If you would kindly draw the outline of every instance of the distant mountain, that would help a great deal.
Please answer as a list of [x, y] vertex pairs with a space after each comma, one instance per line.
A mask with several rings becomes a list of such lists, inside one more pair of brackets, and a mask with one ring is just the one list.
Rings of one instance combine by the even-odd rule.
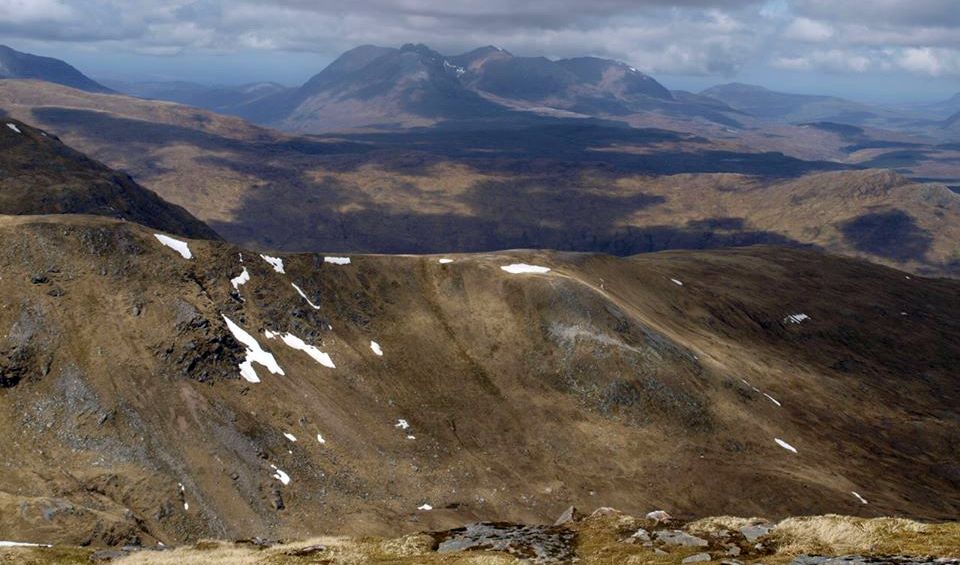
[[625, 114], [649, 107], [649, 99], [673, 101], [671, 93], [651, 77], [622, 62], [592, 57], [582, 57], [552, 61], [543, 57], [518, 57], [494, 47], [486, 47], [449, 59], [457, 67], [464, 83], [474, 90], [504, 99], [525, 101], [586, 114], [606, 113]]
[[109, 86], [119, 92], [140, 98], [170, 101], [182, 104], [229, 114], [234, 108], [255, 102], [260, 99], [288, 90], [285, 86], [270, 82], [251, 83], [237, 86], [207, 85], [182, 81], [161, 81], [139, 82], [106, 81]]
[[372, 46], [363, 46], [350, 50], [299, 88], [270, 95], [251, 103], [237, 107], [230, 112], [259, 123], [301, 132], [318, 132], [369, 126], [418, 126], [447, 121], [518, 117], [510, 111], [522, 111], [561, 117], [620, 117], [651, 111], [685, 118], [698, 117], [726, 125], [737, 125], [734, 119], [724, 113], [734, 110], [708, 98], [676, 100], [672, 93], [651, 77], [622, 62], [592, 57], [579, 57], [554, 61], [543, 57], [519, 57], [493, 45], [448, 58], [424, 45], [409, 44], [397, 49]]
[[942, 115], [951, 115], [960, 112], [960, 92], [950, 98], [945, 100], [924, 106], [924, 110], [935, 112]]
[[462, 85], [457, 70], [443, 56], [423, 45], [408, 44], [399, 49], [365, 46], [348, 51], [300, 88], [270, 96], [239, 109], [238, 115], [258, 122], [296, 131], [320, 131], [368, 126], [397, 126], [428, 125], [442, 120], [490, 117], [505, 114], [505, 108], [486, 99]]
[[773, 91], [760, 86], [737, 83], [732, 83], [713, 87], [703, 91], [701, 95], [719, 100], [733, 108], [760, 118], [773, 119], [794, 122], [821, 121], [830, 121], [842, 123], [860, 123], [880, 116], [881, 112], [869, 106], [837, 97], [785, 93]]
[[55, 83], [90, 92], [108, 93], [112, 90], [94, 81], [70, 65], [58, 59], [38, 56], [17, 51], [5, 45], [0, 45], [0, 79], [34, 79]]
[[960, 126], [960, 111], [959, 111], [953, 115], [943, 122], [943, 127], [949, 129], [958, 129], [958, 126]]
[[3, 117], [0, 121], [0, 188], [0, 215], [83, 214], [104, 216], [132, 221], [160, 230], [189, 237], [216, 239], [220, 238], [213, 230], [182, 208], [166, 202], [154, 192], [140, 186], [127, 175], [116, 172], [70, 148], [51, 135], [16, 120]]

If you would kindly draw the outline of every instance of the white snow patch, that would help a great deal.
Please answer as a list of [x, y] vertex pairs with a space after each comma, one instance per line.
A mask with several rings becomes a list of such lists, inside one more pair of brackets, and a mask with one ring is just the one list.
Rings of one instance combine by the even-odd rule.
[[336, 367], [329, 354], [323, 352], [314, 346], [308, 344], [300, 338], [290, 333], [281, 334], [265, 330], [265, 336], [269, 339], [273, 339], [278, 336], [288, 346], [306, 353], [317, 362], [324, 366], [332, 369]]
[[395, 428], [399, 428], [404, 430], [409, 429], [410, 426], [406, 419], [398, 419], [397, 424], [395, 424]]
[[239, 287], [243, 285], [250, 280], [250, 274], [244, 266], [242, 273], [236, 277], [231, 279], [231, 285], [236, 289], [234, 290], [239, 290]]
[[284, 266], [282, 258], [273, 257], [260, 254], [261, 258], [273, 266], [274, 270], [279, 273], [285, 273]]
[[53, 546], [49, 544], [34, 543], [26, 542], [4, 541], [0, 541], [0, 547], [46, 547], [48, 548]]
[[290, 283], [293, 287], [299, 294], [304, 300], [306, 300], [311, 307], [316, 310], [320, 310], [320, 306], [315, 304], [308, 298], [304, 292], [299, 286], [294, 283]]
[[453, 263], [453, 259], [446, 258], [442, 258], [437, 261], [441, 264], [448, 264]]
[[21, 134], [22, 134], [22, 132], [18, 127], [16, 124], [10, 123], [6, 123], [7, 127], [16, 133]]
[[297, 439], [293, 434], [284, 432], [283, 434], [288, 440], [292, 442], [296, 442], [298, 440]]
[[552, 270], [546, 267], [531, 265], [523, 263], [518, 263], [505, 266], [500, 266], [502, 270], [512, 274], [542, 274], [550, 272]]
[[351, 259], [348, 257], [338, 257], [326, 256], [324, 258], [324, 262], [327, 263], [339, 265], [347, 265], [351, 263]]
[[290, 482], [290, 478], [288, 474], [283, 471], [279, 469], [274, 465], [271, 465], [271, 467], [276, 472], [272, 475], [272, 479], [273, 478], [280, 481], [284, 485], [288, 485]]
[[781, 447], [785, 449], [794, 453], [798, 453], [797, 449], [788, 443], [783, 440], [779, 438], [775, 438], [775, 442]]
[[407, 434], [406, 439], [410, 440], [414, 440], [417, 438], [413, 435], [408, 435]]
[[[178, 483], [179, 488], [182, 495], [185, 493], [185, 488], [183, 484], [182, 483]], [[183, 506], [183, 507], [185, 511], [189, 510], [189, 503], [185, 500], [184, 499]]]
[[675, 278], [671, 278], [670, 280], [675, 284], [679, 286], [683, 286], [684, 284], [683, 282]]
[[370, 343], [370, 347], [374, 354], [378, 356], [383, 356], [383, 352], [381, 346], [375, 341], [371, 341]]
[[851, 494], [857, 498], [862, 504], [868, 504], [868, 501], [856, 491], [851, 491]]
[[766, 393], [763, 393], [765, 397], [766, 397], [777, 406], [780, 407], [782, 406], [781, 402], [780, 402], [776, 399], [770, 395]]
[[235, 338], [246, 347], [246, 360], [239, 365], [241, 376], [248, 381], [254, 383], [261, 382], [253, 366], [254, 361], [266, 367], [273, 374], [285, 375], [281, 367], [280, 367], [272, 354], [262, 349], [256, 339], [224, 315], [222, 315], [229, 329]]
[[318, 433], [316, 437], [319, 444], [324, 444], [326, 443], [326, 441], [321, 434]]
[[797, 314], [793, 314], [789, 315], [782, 320], [784, 324], [790, 323], [795, 324], [799, 324], [807, 320], [811, 319], [808, 315], [801, 313]]
[[417, 509], [421, 511], [430, 511], [434, 508], [429, 504], [425, 503], [418, 507]]
[[192, 254], [187, 243], [162, 234], [154, 234], [158, 241], [162, 244], [176, 251], [185, 259], [192, 259]]

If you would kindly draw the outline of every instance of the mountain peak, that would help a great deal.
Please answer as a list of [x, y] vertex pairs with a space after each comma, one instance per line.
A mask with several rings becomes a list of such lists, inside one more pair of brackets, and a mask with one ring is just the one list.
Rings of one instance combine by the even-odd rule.
[[0, 45], [0, 79], [34, 79], [55, 83], [85, 91], [100, 93], [112, 93], [113, 91], [91, 79], [75, 68], [61, 60], [24, 53], [5, 45]]

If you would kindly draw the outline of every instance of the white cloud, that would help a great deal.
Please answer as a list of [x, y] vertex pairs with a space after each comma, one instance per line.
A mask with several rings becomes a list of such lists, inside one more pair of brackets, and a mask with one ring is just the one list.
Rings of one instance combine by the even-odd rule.
[[899, 68], [911, 72], [937, 77], [947, 75], [960, 76], [960, 51], [945, 49], [935, 49], [934, 48], [907, 48], [897, 53], [894, 57], [894, 61]]
[[821, 43], [833, 37], [834, 33], [833, 28], [825, 23], [801, 17], [792, 21], [784, 31], [783, 36], [786, 39], [804, 42], [815, 43]]
[[773, 59], [772, 64], [776, 68], [799, 71], [821, 70], [832, 72], [851, 72], [862, 73], [871, 70], [874, 66], [871, 58], [854, 52], [835, 49], [833, 50], [819, 50], [807, 52], [797, 56], [780, 56]]

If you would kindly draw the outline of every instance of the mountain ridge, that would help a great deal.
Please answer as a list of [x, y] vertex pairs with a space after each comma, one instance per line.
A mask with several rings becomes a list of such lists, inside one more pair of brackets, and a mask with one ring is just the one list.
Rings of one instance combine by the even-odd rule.
[[70, 65], [58, 59], [34, 55], [17, 51], [5, 45], [0, 45], [0, 79], [14, 78], [19, 79], [32, 79], [48, 81], [90, 92], [109, 93], [114, 91], [91, 79]]

